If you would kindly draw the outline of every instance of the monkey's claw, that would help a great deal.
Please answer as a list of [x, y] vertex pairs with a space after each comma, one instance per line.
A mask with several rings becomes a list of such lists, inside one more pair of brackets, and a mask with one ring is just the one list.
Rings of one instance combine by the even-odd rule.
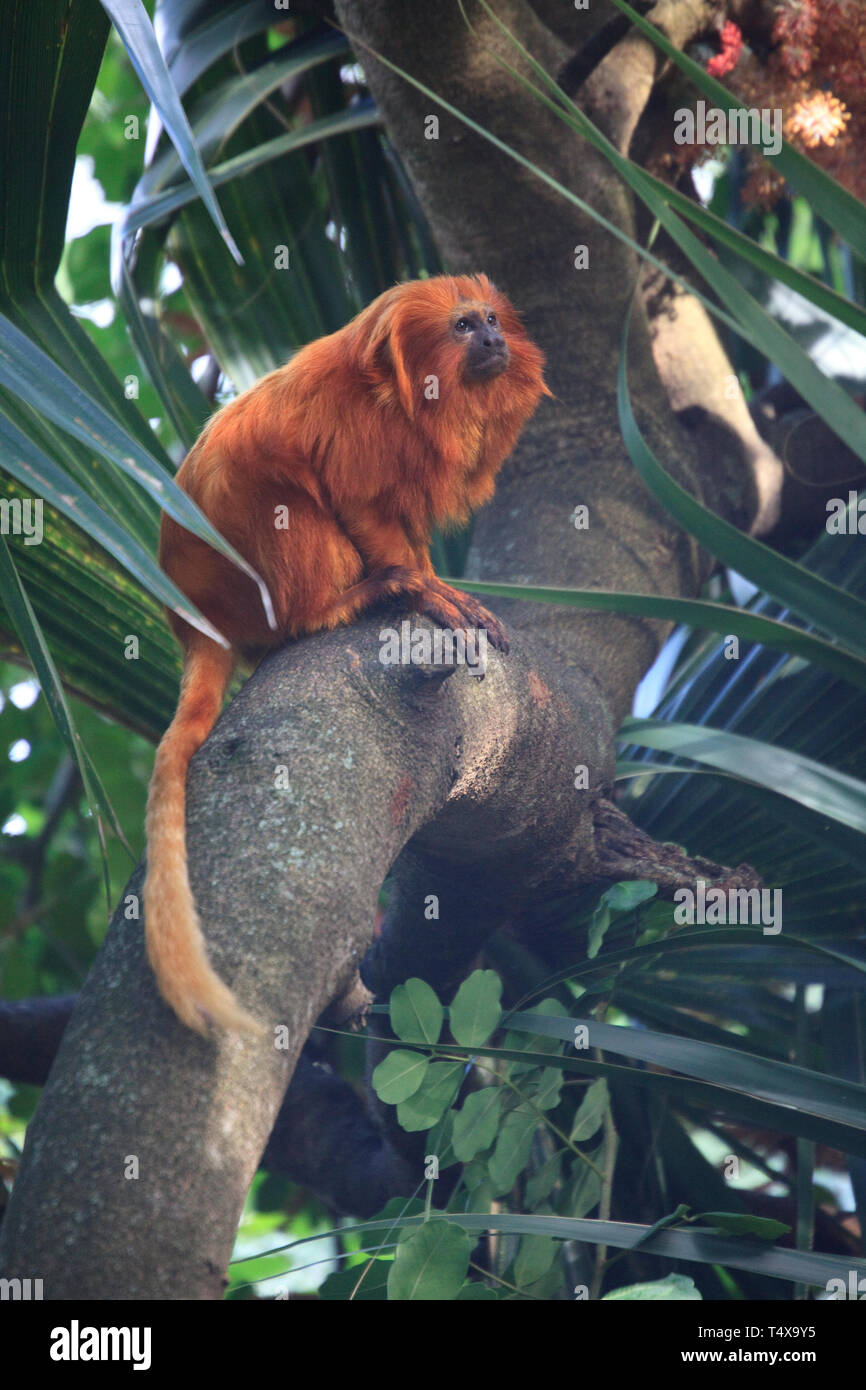
[[487, 639], [494, 648], [504, 654], [508, 654], [510, 646], [507, 636], [503, 627], [493, 615], [485, 611], [483, 621], [476, 626], [486, 630]]
[[[474, 597], [452, 587], [435, 577], [429, 583], [431, 588], [445, 599], [449, 607], [458, 611], [465, 625], [469, 628], [485, 632], [487, 640], [495, 649], [507, 654], [509, 650], [509, 643], [502, 625], [496, 617], [492, 614]], [[453, 621], [445, 625], [454, 626]], [[434, 618], [437, 622], [442, 620]]]
[[485, 632], [488, 643], [495, 649], [507, 655], [509, 649], [509, 643], [504, 629], [500, 622], [488, 611], [479, 605], [473, 605], [473, 611], [465, 613], [467, 620], [474, 629]]

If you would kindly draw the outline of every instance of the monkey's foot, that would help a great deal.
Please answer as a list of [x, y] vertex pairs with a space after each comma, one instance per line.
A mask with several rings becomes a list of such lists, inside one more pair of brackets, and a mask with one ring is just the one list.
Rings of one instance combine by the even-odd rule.
[[493, 615], [472, 597], [446, 584], [434, 575], [400, 566], [388, 566], [371, 574], [332, 601], [308, 630], [332, 627], [356, 617], [373, 603], [388, 597], [409, 599], [414, 609], [428, 617], [439, 626], [454, 631], [467, 629], [484, 630], [488, 641], [495, 649], [508, 653], [509, 645], [503, 627]]
[[503, 627], [497, 618], [473, 597], [447, 584], [434, 576], [427, 579], [427, 585], [446, 602], [450, 608], [455, 609], [462, 619], [457, 625], [485, 631], [489, 642], [494, 648], [507, 654], [509, 650], [509, 643]]

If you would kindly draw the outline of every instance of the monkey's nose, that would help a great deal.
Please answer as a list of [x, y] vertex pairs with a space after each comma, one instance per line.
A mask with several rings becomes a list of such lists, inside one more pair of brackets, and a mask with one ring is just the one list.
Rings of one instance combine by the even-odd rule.
[[505, 340], [501, 335], [493, 333], [486, 333], [483, 339], [483, 346], [491, 351], [500, 352], [504, 350], [505, 344]]

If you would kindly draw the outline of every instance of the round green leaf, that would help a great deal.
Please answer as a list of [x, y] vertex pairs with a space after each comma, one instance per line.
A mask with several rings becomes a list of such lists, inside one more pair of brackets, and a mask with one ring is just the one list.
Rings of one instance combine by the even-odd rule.
[[430, 1063], [420, 1087], [398, 1105], [398, 1120], [404, 1130], [414, 1132], [428, 1129], [439, 1120], [455, 1096], [465, 1069], [465, 1062], [439, 1061]]
[[502, 1012], [500, 1003], [502, 984], [498, 974], [491, 970], [477, 970], [462, 983], [450, 1007], [450, 1029], [456, 1041], [462, 1045], [473, 1047], [482, 1046], [489, 1038], [499, 1023]]
[[430, 1063], [430, 1059], [418, 1053], [399, 1049], [391, 1052], [375, 1069], [372, 1076], [372, 1085], [380, 1100], [387, 1104], [397, 1104], [413, 1095], [421, 1086]]
[[602, 900], [606, 902], [612, 910], [620, 912], [627, 911], [656, 896], [658, 892], [658, 886], [653, 882], [646, 880], [635, 880], [615, 883], [602, 894]]
[[471, 1250], [471, 1240], [467, 1233], [455, 1224], [442, 1220], [433, 1220], [421, 1226], [398, 1245], [395, 1259], [388, 1278], [388, 1300], [417, 1301], [450, 1301], [457, 1298], [466, 1278]]
[[444, 1016], [444, 1010], [435, 992], [425, 981], [414, 977], [393, 989], [390, 999], [390, 1019], [393, 1030], [404, 1042], [434, 1044], [438, 1041]]

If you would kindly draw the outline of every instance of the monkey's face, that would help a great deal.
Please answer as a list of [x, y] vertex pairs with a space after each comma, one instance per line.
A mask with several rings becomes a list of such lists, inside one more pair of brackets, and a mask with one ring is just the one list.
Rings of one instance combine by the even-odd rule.
[[[458, 412], [465, 403], [477, 424], [478, 412], [529, 418], [541, 395], [550, 394], [543, 380], [543, 354], [529, 339], [513, 306], [483, 274], [472, 276], [439, 276], [394, 286], [371, 303], [345, 330], [364, 378], [379, 391], [379, 399], [391, 398], [398, 401], [409, 420], [421, 409], [428, 426], [434, 418], [445, 418], [445, 413], [428, 401], [448, 401]], [[437, 384], [435, 396], [427, 392], [432, 378]]]
[[493, 379], [505, 371], [508, 365], [510, 353], [496, 312], [489, 304], [479, 301], [462, 301], [452, 314], [450, 330], [451, 338], [462, 352], [462, 377], [469, 382], [485, 382]]

